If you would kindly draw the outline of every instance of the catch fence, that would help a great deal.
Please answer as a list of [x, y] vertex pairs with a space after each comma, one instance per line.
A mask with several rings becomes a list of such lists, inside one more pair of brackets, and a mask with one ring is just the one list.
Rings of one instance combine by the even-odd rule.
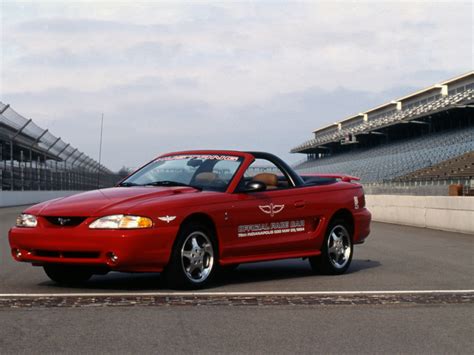
[[19, 114], [8, 105], [0, 102], [0, 190], [86, 190], [111, 186], [119, 180], [118, 176], [98, 162], [60, 138], [53, 135], [49, 130], [39, 127], [32, 119], [28, 119]]

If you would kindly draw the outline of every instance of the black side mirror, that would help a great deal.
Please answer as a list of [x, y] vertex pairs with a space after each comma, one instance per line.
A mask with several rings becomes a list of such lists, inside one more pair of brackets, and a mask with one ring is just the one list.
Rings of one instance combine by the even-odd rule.
[[266, 184], [260, 181], [250, 181], [246, 183], [242, 191], [243, 192], [258, 192], [265, 191], [267, 187]]

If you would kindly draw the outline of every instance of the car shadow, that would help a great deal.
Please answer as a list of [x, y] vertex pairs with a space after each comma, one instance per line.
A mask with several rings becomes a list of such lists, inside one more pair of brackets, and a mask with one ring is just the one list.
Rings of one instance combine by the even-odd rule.
[[380, 266], [382, 265], [379, 261], [368, 259], [353, 259], [350, 267], [346, 274], [350, 274], [355, 273], [369, 269], [375, 268]]
[[[274, 281], [288, 279], [315, 278], [320, 278], [327, 277], [326, 275], [316, 274], [312, 271], [307, 260], [294, 259], [254, 263], [240, 265], [237, 269], [225, 272], [207, 289], [212, 289], [234, 285]], [[49, 288], [69, 290], [80, 290], [86, 292], [91, 292], [99, 290], [142, 291], [146, 291], [169, 290], [163, 280], [160, 274], [156, 273], [126, 273], [112, 272], [106, 275], [97, 275], [87, 282], [77, 286], [66, 286], [57, 284], [51, 281], [46, 281], [39, 284], [40, 286]], [[372, 260], [353, 259], [350, 269], [344, 275], [356, 273], [381, 266], [380, 262]]]
[[[317, 278], [333, 277], [327, 275], [314, 273], [311, 268], [307, 260], [293, 259], [288, 260], [282, 260], [270, 262], [266, 262], [246, 264], [240, 266], [235, 270], [227, 272], [224, 279], [219, 280], [214, 287], [230, 285], [264, 282], [288, 279]], [[349, 269], [344, 275], [354, 274], [362, 271], [380, 266], [380, 262], [372, 260], [355, 260], [354, 258]]]

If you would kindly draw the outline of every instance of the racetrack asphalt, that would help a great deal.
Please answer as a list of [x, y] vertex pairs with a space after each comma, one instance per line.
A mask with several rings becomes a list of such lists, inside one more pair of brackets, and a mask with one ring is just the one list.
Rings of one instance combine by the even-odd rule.
[[[191, 353], [309, 353], [474, 353], [474, 304], [472, 292], [457, 295], [449, 290], [474, 290], [473, 268], [474, 236], [419, 228], [378, 223], [372, 223], [372, 232], [366, 243], [356, 247], [353, 261], [348, 273], [337, 277], [312, 274], [307, 261], [289, 260], [242, 265], [213, 287], [205, 291], [208, 296], [169, 296], [173, 291], [166, 288], [158, 274], [127, 274], [111, 273], [105, 276], [96, 276], [84, 286], [75, 288], [58, 286], [48, 280], [41, 269], [12, 261], [8, 245], [7, 232], [22, 207], [0, 209], [0, 353], [37, 352], [64, 352], [91, 353], [108, 352], [129, 353], [134, 352]], [[344, 291], [375, 291], [371, 293], [346, 295]], [[436, 291], [417, 296], [404, 291]], [[387, 294], [382, 291], [402, 291], [401, 295]], [[307, 296], [291, 294], [295, 291], [308, 292]], [[4, 294], [19, 294], [13, 298]], [[28, 298], [28, 294], [42, 294]], [[283, 293], [279, 299], [274, 293]], [[438, 292], [447, 291], [444, 296]]]
[[[354, 257], [350, 268], [346, 274], [338, 276], [313, 275], [307, 260], [295, 259], [242, 265], [233, 272], [227, 273], [226, 278], [207, 291], [226, 292], [307, 291], [365, 291], [396, 290], [439, 290], [474, 289], [473, 267], [474, 235], [470, 235], [388, 224], [372, 223], [372, 232], [365, 244], [355, 246]], [[8, 230], [23, 207], [0, 209], [0, 294], [9, 293], [75, 293], [120, 292], [135, 291], [170, 292], [161, 280], [159, 274], [131, 274], [113, 273], [103, 276], [95, 276], [84, 286], [76, 288], [58, 286], [48, 279], [41, 268], [33, 267], [29, 264], [16, 262], [11, 258], [7, 237]]]

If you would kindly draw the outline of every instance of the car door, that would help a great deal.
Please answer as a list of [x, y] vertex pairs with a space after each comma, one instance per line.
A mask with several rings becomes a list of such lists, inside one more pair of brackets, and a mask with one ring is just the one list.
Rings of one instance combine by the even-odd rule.
[[295, 252], [302, 249], [305, 241], [309, 239], [308, 217], [305, 209], [306, 205], [304, 196], [295, 192], [300, 189], [294, 188], [282, 172], [271, 162], [265, 161], [264, 166], [260, 166], [262, 159], [257, 159], [249, 168], [244, 177], [248, 181], [254, 179], [258, 179], [260, 175], [276, 175], [278, 181], [277, 186], [267, 186], [267, 190], [259, 192], [237, 192], [234, 197], [234, 201], [229, 216], [231, 238], [230, 237], [232, 256], [236, 257], [273, 255], [277, 256], [286, 253]]

